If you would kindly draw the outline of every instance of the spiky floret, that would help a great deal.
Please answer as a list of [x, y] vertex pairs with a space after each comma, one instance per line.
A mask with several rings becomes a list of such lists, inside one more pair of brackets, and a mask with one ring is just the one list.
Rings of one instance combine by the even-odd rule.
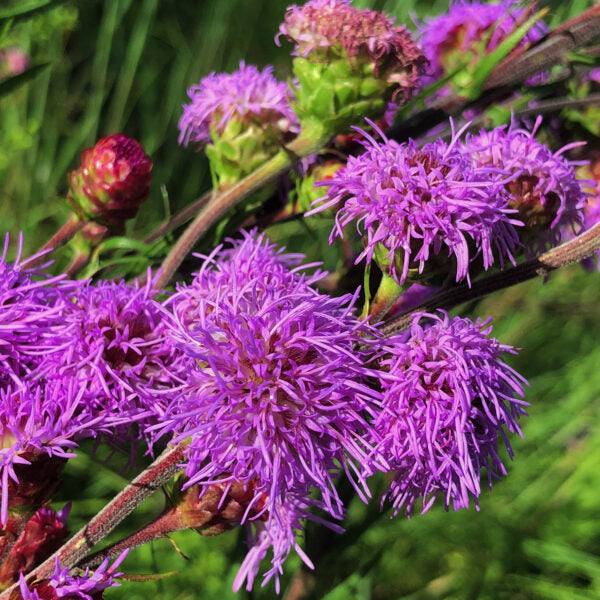
[[279, 578], [283, 571], [283, 565], [293, 548], [308, 568], [313, 569], [314, 565], [308, 556], [304, 552], [298, 543], [298, 537], [302, 533], [304, 521], [312, 521], [325, 526], [337, 533], [343, 533], [343, 529], [314, 515], [311, 511], [319, 503], [309, 498], [307, 494], [291, 493], [286, 496], [285, 500], [272, 507], [269, 514], [260, 519], [246, 521], [246, 527], [248, 534], [247, 543], [250, 548], [236, 576], [233, 586], [234, 591], [238, 591], [246, 581], [246, 590], [251, 590], [261, 563], [269, 551], [272, 553], [271, 568], [264, 574], [262, 586], [266, 585], [271, 579], [275, 580], [276, 593], [279, 593]]
[[73, 449], [81, 439], [100, 436], [118, 444], [135, 440], [139, 434], [130, 425], [154, 414], [148, 408], [165, 403], [179, 383], [176, 377], [177, 353], [162, 333], [162, 312], [152, 298], [151, 283], [142, 289], [122, 283], [102, 282], [96, 285], [51, 279], [36, 282], [29, 273], [0, 261], [0, 301], [7, 306], [0, 315], [0, 373], [2, 385], [0, 389], [0, 472], [2, 476], [2, 492], [1, 521], [6, 521], [9, 504], [20, 501], [19, 485], [28, 485], [29, 472], [34, 473], [42, 455], [62, 459], [73, 457]]
[[70, 297], [71, 302], [63, 317], [69, 328], [69, 345], [61, 352], [55, 352], [47, 359], [44, 373], [48, 380], [73, 381], [81, 388], [89, 403], [103, 413], [110, 413], [121, 422], [137, 421], [149, 404], [161, 403], [162, 394], [167, 399], [177, 386], [176, 372], [178, 352], [165, 336], [161, 308], [153, 299], [152, 278], [149, 277], [145, 286], [129, 285], [124, 282], [102, 281], [94, 284], [88, 283]]
[[469, 496], [473, 497], [476, 505], [481, 491], [480, 476], [483, 468], [487, 469], [489, 485], [506, 472], [498, 451], [499, 439], [503, 440], [512, 458], [512, 451], [505, 431], [521, 434], [517, 419], [524, 414], [523, 387], [525, 380], [500, 359], [504, 353], [516, 353], [515, 349], [489, 337], [491, 330], [490, 319], [483, 321], [449, 316], [443, 310], [436, 314], [418, 313], [413, 320], [408, 341], [404, 336], [392, 341], [383, 349], [381, 380], [383, 395], [383, 409], [373, 424], [382, 441], [377, 450], [395, 471], [394, 479], [384, 498], [390, 500], [396, 515], [402, 507], [409, 517], [418, 498], [422, 497], [422, 512], [428, 511], [438, 495], [442, 497], [446, 508], [460, 509], [469, 505]]
[[202, 79], [199, 84], [191, 87], [188, 92], [191, 103], [183, 106], [183, 114], [179, 122], [179, 143], [187, 146], [191, 141], [202, 146], [213, 142], [222, 135], [232, 120], [248, 126], [257, 126], [278, 139], [290, 137], [298, 133], [299, 129], [297, 118], [289, 103], [290, 92], [286, 83], [277, 81], [272, 74], [273, 68], [268, 66], [260, 72], [255, 66], [247, 65], [242, 61], [238, 70], [231, 74], [218, 74], [212, 73]]
[[109, 556], [105, 559], [99, 567], [92, 572], [87, 568], [83, 574], [75, 576], [69, 574], [69, 568], [61, 568], [58, 557], [56, 560], [54, 573], [47, 579], [35, 582], [30, 588], [27, 583], [25, 577], [20, 573], [19, 587], [15, 594], [11, 595], [11, 600], [56, 600], [63, 598], [70, 600], [101, 600], [103, 591], [110, 587], [117, 587], [121, 584], [116, 580], [123, 574], [116, 571], [126, 557], [129, 550], [125, 550], [109, 567]]
[[286, 491], [319, 487], [328, 510], [335, 516], [341, 516], [341, 503], [333, 483], [338, 462], [350, 471], [365, 459], [364, 431], [368, 428], [366, 418], [378, 396], [363, 381], [370, 371], [363, 365], [364, 355], [353, 346], [369, 328], [354, 315], [355, 296], [331, 298], [310, 287], [312, 279], [286, 267], [287, 257], [280, 255], [261, 234], [256, 240], [249, 234], [231, 250], [211, 255], [190, 286], [181, 287], [169, 303], [175, 316], [168, 332], [191, 360], [187, 386], [162, 415], [162, 431], [175, 433], [178, 439], [190, 437], [187, 469], [189, 484], [206, 483], [223, 476], [239, 482], [258, 481], [255, 497], [268, 494], [267, 508], [276, 503]]
[[354, 222], [360, 234], [365, 234], [365, 248], [355, 262], [364, 260], [369, 264], [377, 254], [380, 263], [401, 285], [408, 277], [434, 272], [442, 261], [446, 266], [446, 257], [435, 257], [441, 254], [456, 258], [456, 281], [468, 278], [469, 264], [475, 255], [481, 254], [486, 269], [494, 263], [494, 246], [501, 265], [506, 256], [513, 262], [512, 254], [518, 245], [518, 236], [513, 226], [521, 224], [511, 217], [515, 211], [508, 208], [508, 195], [502, 183], [502, 172], [496, 168], [482, 167], [473, 163], [463, 151], [459, 138], [461, 132], [455, 133], [449, 144], [439, 140], [419, 148], [413, 140], [400, 144], [383, 136], [384, 142], [378, 143], [363, 131], [365, 151], [362, 155], [349, 157], [347, 165], [326, 181], [327, 195], [311, 214], [333, 207], [339, 207], [330, 240], [343, 236], [343, 229]]
[[504, 186], [510, 195], [510, 205], [518, 211], [518, 216], [525, 226], [521, 232], [523, 240], [537, 250], [543, 249], [547, 243], [554, 245], [561, 241], [561, 231], [569, 228], [573, 231], [580, 230], [583, 220], [583, 211], [587, 195], [583, 188], [587, 181], [578, 180], [575, 169], [581, 162], [569, 160], [563, 155], [569, 150], [583, 144], [579, 142], [571, 143], [554, 152], [545, 144], [534, 138], [543, 118], [538, 117], [531, 131], [518, 127], [513, 123], [510, 127], [502, 126], [488, 132], [482, 130], [479, 134], [466, 137], [465, 150], [475, 166], [494, 167], [513, 176]]

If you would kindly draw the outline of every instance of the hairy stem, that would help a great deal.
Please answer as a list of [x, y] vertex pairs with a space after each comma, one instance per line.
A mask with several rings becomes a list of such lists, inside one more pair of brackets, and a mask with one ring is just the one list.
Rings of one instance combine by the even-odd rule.
[[27, 261], [28, 268], [35, 267], [47, 259], [47, 255], [49, 251], [57, 249], [65, 244], [80, 230], [85, 226], [86, 222], [73, 213], [72, 213], [67, 220], [55, 234], [41, 247], [39, 251], [43, 255], [35, 257], [31, 260]]
[[[28, 581], [32, 581], [47, 578], [54, 572], [56, 556], [58, 558], [62, 568], [70, 568], [77, 564], [87, 553], [93, 547], [104, 538], [145, 499], [167, 482], [178, 472], [178, 465], [183, 459], [184, 445], [181, 443], [175, 446], [170, 446], [143, 472], [112, 500], [78, 532], [54, 554], [28, 575]], [[12, 591], [18, 583], [0, 594], [0, 600], [8, 600]]]
[[327, 140], [320, 136], [313, 136], [309, 134], [305, 136], [301, 135], [287, 147], [281, 150], [272, 158], [259, 168], [232, 187], [222, 192], [213, 194], [210, 200], [188, 227], [173, 247], [161, 265], [161, 271], [153, 286], [157, 289], [161, 289], [170, 281], [180, 264], [196, 243], [210, 228], [251, 193], [271, 181], [291, 167], [294, 162], [300, 158], [316, 152], [323, 147]]
[[456, 286], [447, 290], [441, 291], [410, 311], [391, 320], [382, 328], [382, 332], [387, 335], [403, 331], [409, 327], [414, 314], [418, 312], [426, 312], [440, 308], [448, 310], [460, 304], [481, 298], [493, 292], [504, 289], [539, 276], [544, 276], [552, 271], [572, 263], [578, 262], [600, 250], [600, 222], [582, 234], [544, 253], [537, 258], [526, 261], [515, 267], [473, 282], [470, 287], [465, 283]]

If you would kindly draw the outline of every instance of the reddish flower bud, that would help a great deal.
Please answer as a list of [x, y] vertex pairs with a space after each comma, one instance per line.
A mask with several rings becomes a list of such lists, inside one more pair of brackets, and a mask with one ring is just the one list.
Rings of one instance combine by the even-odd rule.
[[69, 502], [59, 513], [48, 507], [41, 507], [27, 523], [23, 531], [11, 550], [9, 555], [0, 568], [0, 582], [9, 583], [16, 580], [19, 573], [26, 573], [42, 562], [56, 551], [69, 534], [66, 523], [71, 506]]
[[135, 217], [141, 203], [148, 197], [151, 179], [152, 161], [138, 142], [121, 134], [113, 134], [98, 141], [94, 147], [84, 150], [81, 157], [81, 166], [69, 174], [70, 188], [67, 196], [74, 209], [81, 218], [101, 223], [119, 231], [124, 229], [124, 220]]

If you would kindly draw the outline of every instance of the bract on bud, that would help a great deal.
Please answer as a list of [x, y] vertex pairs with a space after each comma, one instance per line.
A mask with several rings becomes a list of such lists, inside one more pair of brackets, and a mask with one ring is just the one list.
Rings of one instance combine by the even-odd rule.
[[94, 147], [86, 149], [81, 155], [81, 166], [69, 174], [69, 187], [68, 198], [76, 213], [83, 219], [97, 222], [119, 232], [124, 232], [124, 221], [135, 216], [141, 204], [148, 196], [151, 179], [152, 161], [137, 141], [122, 134], [113, 134], [99, 140]]
[[412, 95], [425, 68], [426, 59], [405, 28], [394, 24], [394, 20], [380, 12], [355, 8], [350, 5], [350, 0], [311, 0], [303, 6], [289, 6], [277, 37], [283, 36], [295, 44], [293, 69], [297, 82], [293, 88], [297, 102], [294, 106], [303, 128], [317, 122], [332, 134], [345, 130], [354, 122], [367, 116], [375, 119], [383, 116], [390, 100], [401, 103]]

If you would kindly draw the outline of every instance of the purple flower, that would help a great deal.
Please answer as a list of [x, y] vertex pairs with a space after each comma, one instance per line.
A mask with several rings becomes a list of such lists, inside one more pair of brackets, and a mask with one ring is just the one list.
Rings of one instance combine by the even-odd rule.
[[582, 223], [582, 210], [586, 203], [586, 193], [576, 175], [574, 167], [583, 163], [569, 160], [563, 156], [568, 150], [581, 145], [581, 141], [572, 143], [555, 152], [534, 138], [542, 119], [538, 117], [532, 130], [518, 128], [513, 124], [508, 128], [502, 126], [487, 132], [482, 130], [478, 135], [467, 136], [465, 147], [475, 166], [496, 167], [515, 176], [505, 186], [510, 195], [510, 205], [518, 211], [518, 215], [525, 225], [521, 240], [533, 244], [535, 249], [543, 249], [547, 242], [554, 245], [561, 241], [561, 229], [580, 230]]
[[[365, 365], [367, 353], [355, 347], [362, 335], [374, 332], [354, 314], [355, 295], [331, 299], [309, 285], [324, 275], [302, 275], [302, 267], [291, 268], [299, 257], [283, 255], [261, 235], [244, 234], [243, 240], [233, 243], [232, 250], [217, 249], [206, 261], [190, 286], [182, 286], [168, 303], [174, 314], [168, 333], [189, 358], [187, 384], [158, 418], [161, 424], [154, 427], [160, 434], [173, 433], [176, 440], [189, 439], [186, 470], [188, 485], [235, 481], [255, 488], [254, 500], [249, 503], [248, 512], [257, 502], [264, 502], [264, 513], [277, 521], [279, 509], [291, 494], [306, 498], [313, 487], [320, 491], [324, 510], [335, 518], [341, 518], [344, 509], [334, 484], [343, 469], [364, 499], [360, 470], [368, 463], [371, 450], [368, 420], [376, 411], [378, 394], [364, 382], [371, 372]], [[283, 552], [275, 549], [276, 563]]]
[[177, 352], [165, 337], [162, 312], [158, 304], [153, 299], [152, 281], [150, 276], [145, 286], [129, 285], [123, 282], [105, 281], [85, 285], [72, 296], [70, 309], [64, 317], [67, 322], [73, 323], [71, 345], [61, 354], [55, 354], [50, 358], [57, 361], [57, 371], [60, 378], [72, 377], [76, 380], [85, 383], [86, 391], [97, 402], [116, 411], [125, 419], [135, 419], [138, 411], [144, 408], [146, 403], [159, 401], [162, 390], [167, 395], [174, 385], [173, 370], [176, 366]]
[[79, 440], [100, 435], [114, 444], [135, 441], [140, 434], [131, 428], [133, 422], [145, 421], [153, 415], [157, 405], [165, 404], [174, 393], [179, 381], [175, 375], [178, 353], [162, 332], [162, 311], [152, 299], [151, 282], [144, 288], [113, 282], [101, 282], [96, 285], [48, 279], [35, 282], [32, 275], [2, 261], [0, 265], [0, 301], [7, 310], [0, 311], [0, 464], [2, 487], [1, 520], [6, 521], [11, 486], [19, 484], [20, 477], [15, 469], [19, 465], [33, 465], [41, 454], [65, 459], [71, 457]]
[[410, 97], [417, 84], [424, 67], [424, 58], [418, 46], [414, 43], [405, 27], [394, 25], [394, 20], [383, 13], [371, 10], [361, 10], [351, 6], [351, 0], [310, 0], [302, 6], [293, 5], [288, 8], [276, 40], [282, 35], [295, 44], [294, 55], [320, 61], [342, 57], [347, 58], [353, 68], [365, 61], [371, 64], [376, 77], [384, 77], [394, 88], [394, 99], [400, 94], [405, 98]]
[[57, 557], [55, 571], [48, 580], [43, 580], [34, 584], [30, 589], [22, 573], [20, 574], [19, 589], [22, 600], [52, 600], [63, 598], [70, 600], [99, 600], [102, 596], [102, 592], [109, 587], [117, 587], [121, 585], [115, 579], [123, 574], [116, 571], [127, 555], [128, 549], [118, 556], [111, 566], [108, 566], [109, 558], [105, 559], [101, 565], [93, 572], [87, 569], [82, 576], [71, 576], [68, 568], [61, 568]]
[[501, 266], [505, 256], [513, 261], [512, 253], [518, 245], [518, 237], [514, 228], [519, 222], [511, 218], [513, 211], [508, 206], [508, 196], [500, 182], [502, 173], [498, 169], [474, 165], [463, 151], [459, 141], [460, 132], [454, 134], [449, 144], [439, 140], [419, 148], [413, 140], [400, 144], [383, 136], [384, 143], [379, 144], [365, 132], [365, 154], [356, 157], [350, 156], [346, 167], [339, 170], [335, 176], [322, 184], [327, 186], [327, 195], [319, 207], [307, 214], [312, 214], [340, 204], [330, 241], [343, 235], [343, 229], [354, 222], [360, 234], [365, 234], [365, 247], [356, 262], [365, 259], [368, 264], [377, 256], [381, 267], [388, 270], [401, 285], [410, 277], [433, 272], [446, 267], [448, 257], [455, 257], [457, 282], [468, 277], [473, 247], [481, 255], [486, 269], [494, 262], [493, 245], [497, 248]]
[[[507, 0], [494, 4], [488, 4], [459, 0], [452, 3], [447, 13], [427, 20], [421, 28], [421, 44], [430, 63], [429, 76], [436, 79], [454, 70], [467, 61], [474, 65], [492, 51], [525, 21], [525, 10], [518, 6], [518, 0]], [[547, 33], [548, 29], [542, 21], [538, 21], [527, 33], [521, 41], [519, 46], [535, 43]]]
[[380, 376], [383, 394], [383, 408], [373, 426], [382, 439], [378, 451], [395, 471], [393, 482], [385, 496], [393, 505], [395, 515], [403, 506], [409, 518], [418, 498], [422, 496], [422, 513], [429, 509], [438, 495], [443, 496], [446, 509], [451, 505], [455, 510], [469, 506], [469, 494], [477, 501], [480, 494], [480, 476], [483, 466], [487, 469], [489, 485], [506, 472], [498, 453], [499, 438], [503, 440], [512, 458], [512, 452], [504, 429], [520, 434], [517, 418], [525, 414], [522, 401], [524, 379], [500, 359], [504, 352], [515, 353], [515, 349], [487, 336], [491, 331], [490, 320], [473, 322], [468, 319], [448, 316], [444, 311], [434, 315], [422, 313], [415, 316], [408, 341], [404, 338], [393, 339], [384, 350]]
[[278, 138], [288, 139], [299, 132], [298, 120], [289, 103], [290, 92], [286, 83], [277, 81], [273, 76], [271, 66], [266, 67], [262, 72], [252, 65], [246, 66], [242, 60], [239, 70], [231, 74], [211, 74], [202, 79], [200, 83], [187, 90], [192, 103], [183, 106], [183, 114], [179, 122], [179, 143], [186, 146], [191, 142], [203, 145], [209, 144], [222, 134], [233, 120], [243, 123], [247, 126], [254, 125], [261, 129], [265, 129]]

